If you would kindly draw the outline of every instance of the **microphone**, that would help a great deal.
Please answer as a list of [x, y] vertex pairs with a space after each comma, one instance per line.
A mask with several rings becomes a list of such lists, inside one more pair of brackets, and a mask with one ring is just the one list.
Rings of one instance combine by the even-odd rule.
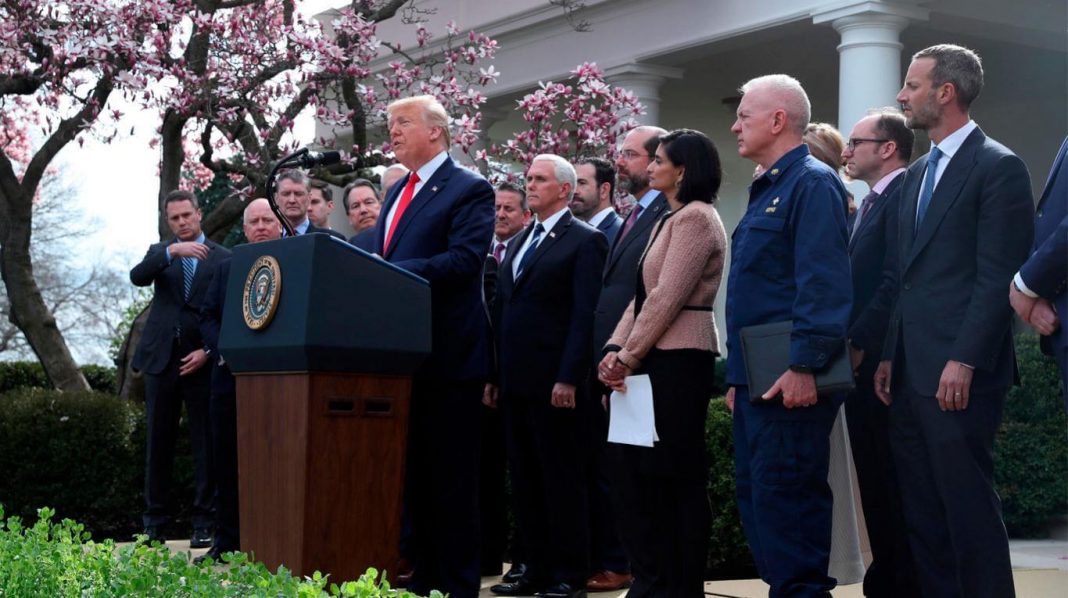
[[299, 167], [307, 169], [317, 166], [325, 166], [335, 164], [341, 161], [340, 153], [336, 151], [329, 151], [323, 152], [309, 151], [298, 158]]

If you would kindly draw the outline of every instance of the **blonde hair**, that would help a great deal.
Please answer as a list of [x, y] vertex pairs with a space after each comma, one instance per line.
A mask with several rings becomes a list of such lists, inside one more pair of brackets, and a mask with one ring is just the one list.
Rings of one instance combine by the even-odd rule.
[[810, 152], [813, 156], [837, 171], [843, 166], [842, 154], [845, 146], [845, 140], [839, 131], [830, 124], [818, 122], [808, 123], [803, 136], [803, 142], [809, 146]]
[[449, 129], [449, 117], [443, 105], [433, 95], [419, 95], [394, 101], [387, 106], [387, 114], [391, 116], [394, 111], [411, 106], [415, 106], [420, 108], [425, 121], [428, 125], [440, 127], [443, 133], [446, 150], [451, 146], [451, 137]]

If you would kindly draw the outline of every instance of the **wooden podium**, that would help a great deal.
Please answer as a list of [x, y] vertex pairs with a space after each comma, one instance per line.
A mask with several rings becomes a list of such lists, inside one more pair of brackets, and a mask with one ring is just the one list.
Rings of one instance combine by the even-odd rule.
[[[427, 282], [327, 235], [315, 234], [238, 247], [234, 249], [219, 349], [237, 380], [237, 429], [242, 549], [273, 570], [282, 564], [296, 575], [309, 575], [317, 570], [337, 580], [355, 579], [371, 566], [393, 572], [397, 563], [411, 381], [410, 376], [430, 350], [430, 291]], [[257, 298], [245, 292], [250, 271], [263, 266], [263, 255], [275, 258], [279, 281], [273, 318], [257, 331], [249, 327], [244, 312]]]

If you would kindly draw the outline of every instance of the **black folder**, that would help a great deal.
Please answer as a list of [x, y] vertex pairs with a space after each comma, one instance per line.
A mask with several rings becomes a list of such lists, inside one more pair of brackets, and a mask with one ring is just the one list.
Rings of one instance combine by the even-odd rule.
[[[751, 326], [740, 329], [741, 348], [748, 381], [751, 402], [765, 402], [761, 397], [791, 365], [790, 360], [791, 334], [793, 325], [791, 320], [769, 324]], [[854, 390], [854, 378], [845, 339], [842, 339], [841, 344], [834, 349], [831, 358], [823, 368], [814, 371], [817, 393], [821, 395], [843, 393]], [[780, 393], [773, 401], [783, 401]]]

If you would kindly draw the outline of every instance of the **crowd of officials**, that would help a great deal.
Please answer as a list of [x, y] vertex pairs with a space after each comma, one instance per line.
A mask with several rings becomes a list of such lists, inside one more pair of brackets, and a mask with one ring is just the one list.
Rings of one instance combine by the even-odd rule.
[[[812, 122], [809, 100], [798, 80], [771, 74], [745, 82], [733, 127], [739, 155], [756, 163], [744, 215], [729, 238], [715, 206], [722, 175], [718, 148], [701, 131], [641, 126], [628, 133], [612, 159], [538, 155], [526, 167], [523, 186], [491, 183], [450, 159], [448, 116], [436, 99], [421, 95], [389, 105], [389, 137], [397, 162], [380, 188], [362, 178], [345, 187], [341, 200], [356, 235], [348, 242], [430, 281], [433, 352], [413, 378], [402, 550], [412, 569], [408, 589], [425, 595], [435, 588], [458, 598], [477, 596], [483, 575], [499, 575], [508, 537], [504, 491], [508, 471], [516, 525], [511, 544], [511, 568], [491, 590], [494, 594], [564, 598], [629, 587], [630, 596], [702, 596], [709, 531], [705, 424], [721, 337], [726, 343], [726, 404], [733, 413], [737, 505], [756, 568], [774, 596], [828, 596], [837, 583], [828, 564], [841, 528], [829, 475], [834, 429], [847, 430], [873, 559], [864, 577], [865, 596], [1002, 597], [1014, 595], [1007, 537], [993, 483], [993, 444], [1007, 390], [1016, 381], [1012, 312], [1037, 331], [1065, 374], [1068, 346], [1061, 322], [1068, 281], [1068, 138], [1060, 149], [1036, 210], [1027, 167], [1012, 151], [985, 135], [968, 114], [984, 83], [980, 58], [959, 45], [936, 45], [914, 54], [895, 108], [875, 108], [843, 136], [831, 126]], [[196, 196], [176, 190], [163, 204], [175, 240], [155, 244], [130, 274], [135, 285], [155, 285], [153, 304], [133, 365], [146, 374], [148, 428], [145, 533], [158, 540], [168, 519], [167, 494], [181, 403], [188, 411], [196, 475], [192, 547], [212, 546], [210, 557], [239, 548], [233, 379], [216, 349], [230, 252], [203, 236]], [[607, 442], [612, 391], [626, 392], [630, 375], [649, 375], [658, 441], [651, 447]], [[744, 327], [790, 321], [789, 364], [771, 388], [750, 388], [739, 339]], [[333, 199], [330, 188], [292, 170], [279, 175], [277, 203], [297, 234], [325, 233]], [[248, 204], [242, 224], [249, 243], [280, 238], [283, 229], [264, 199]], [[849, 396], [818, 393], [815, 374], [846, 354], [857, 376]], [[716, 329], [713, 310], [730, 244], [725, 333]], [[931, 151], [913, 161], [914, 130], [926, 130]], [[871, 192], [855, 201], [841, 175], [866, 183]], [[617, 193], [631, 196], [633, 208], [619, 215], [612, 202]]]

